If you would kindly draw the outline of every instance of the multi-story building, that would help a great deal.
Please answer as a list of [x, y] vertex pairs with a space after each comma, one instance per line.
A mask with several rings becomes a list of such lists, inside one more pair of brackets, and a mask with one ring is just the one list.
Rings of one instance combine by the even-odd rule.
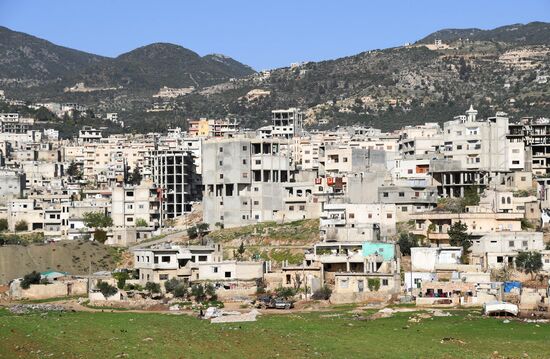
[[283, 193], [285, 184], [291, 181], [295, 171], [288, 150], [288, 141], [273, 139], [262, 140], [258, 139], [235, 138], [233, 139], [222, 139], [206, 141], [203, 145], [202, 172], [203, 189], [204, 221], [212, 226], [218, 222], [223, 224], [227, 227], [237, 226], [275, 219], [283, 208]]
[[151, 152], [149, 159], [149, 165], [152, 171], [153, 182], [158, 186], [160, 197], [161, 219], [179, 217], [191, 211], [192, 203], [201, 199], [200, 182], [200, 178], [197, 176], [193, 156], [190, 152], [179, 150], [156, 150]]
[[143, 180], [141, 184], [132, 186], [126, 185], [117, 186], [112, 189], [112, 196], [111, 215], [114, 227], [150, 227], [157, 228], [160, 224], [160, 200], [159, 195], [160, 193], [152, 182]]

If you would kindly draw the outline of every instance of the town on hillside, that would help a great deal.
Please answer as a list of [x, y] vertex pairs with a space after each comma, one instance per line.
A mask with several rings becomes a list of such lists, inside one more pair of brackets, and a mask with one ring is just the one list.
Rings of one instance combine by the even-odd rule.
[[[254, 130], [241, 129], [237, 120], [221, 119], [190, 120], [187, 132], [175, 127], [164, 133], [103, 135], [100, 129], [84, 126], [74, 138], [61, 138], [55, 129], [34, 129], [34, 121], [15, 113], [1, 113], [0, 234], [2, 260], [12, 269], [1, 272], [4, 300], [34, 300], [80, 296], [79, 303], [126, 308], [144, 308], [161, 303], [168, 310], [186, 310], [200, 305], [212, 318], [232, 318], [219, 313], [224, 302], [237, 302], [263, 309], [291, 310], [313, 300], [332, 304], [355, 303], [411, 303], [417, 306], [484, 307], [487, 314], [549, 317], [550, 223], [550, 120], [546, 118], [523, 118], [513, 123], [503, 111], [483, 120], [473, 106], [445, 122], [410, 126], [388, 133], [369, 127], [341, 127], [328, 131], [306, 131], [303, 126], [304, 113], [298, 108], [272, 110], [270, 124]], [[106, 251], [102, 258], [89, 258], [85, 251], [77, 252], [83, 242], [95, 245], [90, 251]], [[59, 111], [75, 111], [74, 104], [59, 105]], [[24, 246], [27, 258], [13, 249]], [[72, 253], [62, 250], [78, 242]]]

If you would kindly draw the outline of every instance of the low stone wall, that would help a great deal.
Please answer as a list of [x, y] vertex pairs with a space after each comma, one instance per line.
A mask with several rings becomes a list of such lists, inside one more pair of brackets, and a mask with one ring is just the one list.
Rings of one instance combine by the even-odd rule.
[[19, 283], [12, 283], [12, 287], [10, 289], [10, 296], [15, 299], [19, 299], [23, 298], [30, 299], [45, 299], [59, 297], [79, 295], [85, 295], [87, 292], [87, 280], [76, 280], [72, 281], [55, 282], [50, 284], [32, 284], [29, 289], [22, 289], [19, 285]]
[[330, 302], [334, 304], [359, 303], [382, 303], [391, 300], [392, 295], [388, 293], [372, 292], [364, 292], [360, 293], [356, 292], [357, 293], [333, 293], [330, 298]]

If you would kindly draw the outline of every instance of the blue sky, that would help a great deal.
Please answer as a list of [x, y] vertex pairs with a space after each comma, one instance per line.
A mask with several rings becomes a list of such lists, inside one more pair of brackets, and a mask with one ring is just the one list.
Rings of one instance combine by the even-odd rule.
[[459, 28], [476, 27], [486, 29], [509, 24], [536, 21], [550, 22], [550, 0], [463, 0], [457, 1], [437, 0], [404, 0], [400, 1], [356, 0], [272, 0], [216, 0], [177, 1], [153, 0], [98, 0], [90, 1], [68, 0], [0, 0], [0, 25], [37, 36], [61, 45], [107, 56], [114, 56], [153, 42], [169, 42], [178, 44], [204, 55], [210, 53], [223, 53], [251, 66], [258, 70], [286, 66], [291, 62], [325, 60], [354, 54], [367, 50], [401, 45], [406, 42], [412, 42], [434, 31], [444, 28]]

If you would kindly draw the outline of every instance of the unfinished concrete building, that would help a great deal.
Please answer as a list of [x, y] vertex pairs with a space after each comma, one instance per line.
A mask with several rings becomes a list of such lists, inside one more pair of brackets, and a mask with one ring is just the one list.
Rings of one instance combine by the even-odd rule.
[[236, 138], [234, 139], [221, 139], [208, 141], [203, 144], [203, 185], [204, 221], [212, 226], [219, 222], [227, 227], [240, 226], [275, 219], [279, 211], [284, 210], [283, 201], [284, 183], [290, 182], [294, 175], [294, 167], [291, 161], [290, 155], [286, 149], [288, 145], [287, 141], [274, 139], [270, 140]]
[[200, 200], [201, 196], [200, 185], [200, 176], [197, 177], [193, 156], [190, 152], [179, 150], [158, 150], [152, 151], [149, 160], [154, 182], [158, 187], [160, 194], [161, 208], [161, 218], [164, 219], [177, 217], [183, 215], [191, 210], [192, 202]]

